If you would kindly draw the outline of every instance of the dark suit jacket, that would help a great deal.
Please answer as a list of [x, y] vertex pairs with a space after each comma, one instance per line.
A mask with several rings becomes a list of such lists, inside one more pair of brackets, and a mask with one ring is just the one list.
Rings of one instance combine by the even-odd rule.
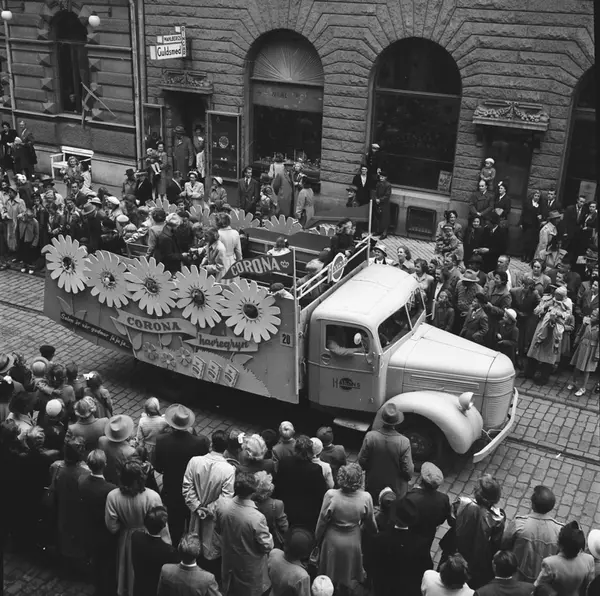
[[175, 273], [181, 270], [182, 253], [179, 246], [178, 240], [173, 231], [169, 226], [165, 226], [158, 237], [154, 253], [156, 260], [163, 263], [166, 270]]
[[558, 211], [562, 211], [562, 204], [558, 197], [554, 201], [552, 205], [549, 205], [547, 197], [543, 197], [540, 201], [541, 208], [543, 220], [546, 221], [549, 213], [554, 210]]
[[367, 172], [366, 183], [363, 187], [361, 176], [359, 172], [356, 176], [355, 174], [351, 184], [357, 188], [356, 195], [356, 199], [359, 204], [362, 205], [369, 203], [370, 199], [371, 191], [375, 185]]
[[106, 527], [105, 522], [105, 506], [108, 493], [118, 487], [104, 479], [88, 475], [79, 479], [79, 494], [82, 506], [82, 519], [85, 520], [86, 528], [85, 536], [87, 545], [90, 553], [101, 551], [110, 547], [113, 542], [113, 536]]
[[173, 504], [183, 503], [184, 508], [185, 504], [182, 494], [182, 481], [189, 460], [194, 456], [205, 455], [209, 452], [210, 444], [208, 438], [202, 435], [196, 436], [186, 432], [175, 431], [159, 435], [156, 440], [155, 457], [155, 469], [163, 474], [163, 499], [168, 507], [169, 502]]
[[482, 307], [476, 312], [474, 314], [472, 308], [470, 308], [466, 317], [461, 331], [460, 336], [482, 345], [484, 344], [489, 329], [488, 318]]
[[570, 205], [564, 210], [563, 218], [559, 225], [560, 231], [567, 239], [573, 239], [581, 230], [587, 214], [587, 209], [586, 205], [581, 208], [579, 216], [577, 214], [577, 205]]
[[139, 180], [136, 185], [135, 194], [136, 199], [140, 202], [140, 205], [145, 205], [146, 202], [152, 200], [152, 185], [150, 181], [146, 178], [143, 180]]
[[164, 566], [160, 576], [158, 591], [156, 596], [221, 596], [215, 576], [199, 567], [187, 568], [179, 564], [175, 565], [169, 564]]
[[180, 559], [176, 549], [163, 541], [160, 537], [154, 537], [139, 529], [131, 536], [131, 547], [132, 561], [135, 579], [134, 584], [133, 596], [144, 596], [156, 594], [162, 566], [171, 563], [178, 563]]
[[526, 582], [518, 581], [512, 578], [508, 579], [494, 579], [485, 585], [476, 590], [475, 596], [530, 596], [533, 590], [533, 586]]
[[183, 191], [183, 187], [174, 180], [173, 179], [169, 179], [166, 185], [166, 197], [170, 204], [175, 204], [179, 200], [181, 192]]
[[238, 181], [238, 197], [239, 207], [245, 211], [253, 213], [259, 199], [260, 191], [260, 184], [252, 177], [248, 186], [246, 183], [246, 179], [243, 178]]
[[423, 539], [423, 545], [428, 552], [433, 542], [437, 528], [451, 517], [451, 511], [450, 500], [446, 494], [438, 491], [424, 488], [414, 488], [406, 494], [406, 499], [410, 500], [416, 507], [419, 514], [419, 518], [418, 525], [412, 528], [415, 533]]

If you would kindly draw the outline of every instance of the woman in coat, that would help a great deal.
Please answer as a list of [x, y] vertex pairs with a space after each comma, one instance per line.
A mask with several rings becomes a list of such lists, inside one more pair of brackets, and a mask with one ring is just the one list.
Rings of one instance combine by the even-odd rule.
[[190, 180], [184, 184], [184, 196], [191, 201], [192, 205], [202, 212], [208, 214], [209, 208], [204, 197], [205, 196], [203, 183], [199, 182], [197, 172], [193, 171], [188, 174]]
[[535, 331], [537, 324], [537, 316], [534, 315], [534, 311], [540, 301], [541, 295], [536, 288], [535, 283], [532, 277], [528, 275], [523, 278], [520, 287], [511, 289], [512, 307], [517, 314], [518, 340], [518, 345], [517, 352], [521, 360], [525, 358]]
[[263, 470], [255, 473], [258, 485], [255, 493], [252, 498], [255, 502], [258, 509], [265, 517], [270, 532], [273, 537], [274, 543], [274, 547], [283, 550], [286, 534], [289, 528], [289, 523], [284, 508], [283, 502], [271, 496], [274, 490], [274, 486], [272, 480], [272, 475]]
[[362, 561], [362, 530], [372, 534], [378, 533], [375, 521], [372, 497], [364, 488], [364, 473], [358, 464], [350, 464], [341, 467], [338, 473], [338, 489], [329, 489], [325, 495], [315, 533], [317, 545], [322, 541], [319, 565], [319, 574], [328, 576], [338, 589], [350, 589], [355, 582], [364, 582], [365, 576]]
[[478, 254], [479, 249], [484, 246], [484, 236], [485, 230], [481, 223], [481, 216], [475, 216], [470, 223], [466, 230], [463, 241], [464, 257], [464, 262], [468, 264], [473, 254]]
[[[216, 214], [216, 226], [218, 230], [219, 239], [225, 248], [224, 267], [226, 273], [235, 262], [242, 260], [242, 253], [239, 232], [231, 228], [231, 216], [227, 213], [223, 212]], [[221, 284], [226, 285], [239, 280], [239, 277], [219, 281]]]
[[547, 255], [550, 250], [551, 244], [554, 238], [558, 235], [558, 231], [556, 225], [561, 218], [559, 211], [551, 211], [548, 216], [548, 222], [543, 226], [539, 232], [538, 242], [534, 257], [537, 259], [545, 260]]
[[302, 178], [302, 190], [298, 193], [295, 215], [304, 228], [306, 224], [314, 215], [315, 211], [314, 206], [315, 202], [314, 197], [314, 193], [307, 177], [306, 176]]
[[[144, 528], [144, 519], [147, 513], [151, 508], [163, 505], [160, 496], [154, 491], [145, 487], [146, 475], [143, 465], [137, 458], [132, 458], [124, 462], [120, 473], [119, 488], [113, 490], [107, 495], [105, 511], [105, 522], [108, 529], [112, 534], [118, 534], [117, 569], [117, 576], [118, 580], [117, 591], [118, 596], [133, 596], [134, 576], [131, 548], [131, 537], [134, 531]], [[162, 536], [163, 541], [170, 544], [170, 536], [166, 527]]]
[[507, 193], [508, 191], [508, 186], [507, 182], [501, 181], [498, 184], [498, 193], [494, 202], [494, 207], [493, 211], [500, 217], [500, 227], [505, 228], [508, 226], [508, 219], [511, 209], [511, 200]]
[[540, 224], [542, 217], [540, 199], [541, 201], [541, 191], [536, 189], [530, 197], [524, 202], [519, 223], [522, 233], [522, 261], [527, 262], [533, 258], [539, 239]]
[[82, 460], [85, 454], [85, 444], [82, 438], [76, 437], [65, 442], [64, 451], [64, 459], [54, 462], [50, 468], [50, 492], [56, 516], [56, 531], [58, 551], [66, 561], [82, 561], [85, 553], [85, 546], [82, 514], [80, 506], [78, 484], [80, 479], [90, 474], [89, 470]]
[[438, 223], [436, 233], [436, 241], [440, 240], [443, 236], [444, 227], [448, 224], [450, 225], [455, 236], [462, 242], [463, 240], [463, 233], [464, 233], [462, 225], [457, 221], [458, 215], [455, 210], [449, 210], [444, 212], [444, 219]]
[[326, 488], [325, 480], [320, 466], [312, 462], [313, 454], [313, 446], [309, 437], [301, 436], [296, 439], [294, 450], [294, 456], [284, 458], [280, 461], [275, 483], [274, 497], [283, 500], [290, 525], [298, 525], [312, 530], [316, 525]]
[[487, 345], [490, 347], [495, 347], [499, 324], [505, 314], [505, 310], [511, 306], [512, 300], [510, 293], [507, 287], [508, 280], [508, 276], [506, 272], [500, 271], [494, 274], [493, 282], [486, 287], [486, 296], [489, 302], [483, 307], [488, 316], [489, 328]]
[[573, 521], [565, 525], [560, 531], [558, 539], [559, 553], [543, 559], [541, 573], [535, 582], [535, 586], [546, 584], [550, 585], [558, 596], [577, 596], [585, 594], [588, 586], [594, 578], [594, 558], [589, 554], [583, 552], [585, 547], [585, 537], [577, 522]]
[[212, 227], [205, 232], [207, 246], [206, 255], [201, 265], [206, 269], [209, 274], [214, 275], [217, 282], [220, 282], [226, 271], [226, 250], [224, 245], [220, 240], [219, 229]]

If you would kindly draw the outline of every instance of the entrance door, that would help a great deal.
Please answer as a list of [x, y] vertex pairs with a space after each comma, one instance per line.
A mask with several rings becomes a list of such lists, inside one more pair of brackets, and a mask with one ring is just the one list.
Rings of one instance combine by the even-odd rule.
[[206, 111], [207, 107], [204, 97], [198, 94], [181, 92], [170, 92], [168, 99], [169, 106], [171, 109], [171, 135], [176, 126], [183, 126], [187, 136], [193, 139], [195, 126], [201, 125], [204, 129], [206, 121]]
[[[378, 402], [377, 396], [378, 388], [379, 355], [370, 333], [364, 328], [338, 324], [322, 320], [315, 323], [321, 327], [310, 332], [318, 331], [319, 344], [313, 352], [309, 365], [310, 393], [318, 395], [318, 403], [322, 406], [367, 412], [376, 410]], [[361, 337], [361, 343], [356, 346], [354, 338], [359, 333]]]

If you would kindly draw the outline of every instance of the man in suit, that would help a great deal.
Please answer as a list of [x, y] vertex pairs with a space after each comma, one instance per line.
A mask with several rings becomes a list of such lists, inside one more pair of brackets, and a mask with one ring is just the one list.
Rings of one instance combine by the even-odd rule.
[[195, 418], [193, 412], [185, 406], [178, 404], [173, 404], [165, 411], [165, 419], [172, 429], [171, 433], [159, 435], [156, 442], [155, 455], [155, 467], [157, 471], [163, 473], [163, 488], [162, 495], [163, 501], [168, 510], [170, 531], [173, 543], [177, 544], [184, 530], [185, 524], [189, 517], [189, 512], [182, 494], [182, 486], [184, 474], [191, 457], [208, 454], [210, 446], [209, 439], [203, 435], [196, 436], [191, 433]]
[[166, 197], [170, 204], [176, 204], [180, 198], [181, 194], [184, 189], [182, 182], [182, 175], [180, 171], [174, 171], [172, 178], [167, 179], [166, 190]]
[[361, 206], [369, 203], [371, 191], [374, 186], [368, 174], [368, 169], [366, 165], [360, 167], [360, 173], [356, 174], [352, 180], [352, 184], [356, 189], [356, 200]]
[[186, 534], [181, 540], [178, 547], [180, 558], [180, 564], [167, 564], [163, 566], [158, 585], [157, 596], [221, 596], [215, 577], [210, 573], [200, 568], [196, 562], [200, 553], [200, 540], [197, 534]]
[[420, 477], [415, 487], [407, 493], [406, 500], [410, 501], [415, 505], [418, 515], [418, 521], [413, 529], [416, 534], [421, 537], [425, 564], [427, 569], [433, 569], [433, 562], [431, 558], [431, 548], [437, 528], [446, 521], [450, 522], [451, 516], [451, 507], [449, 497], [444, 493], [437, 491], [444, 480], [443, 472], [431, 462], [424, 462], [421, 468]]
[[144, 524], [147, 531], [139, 530], [132, 535], [131, 542], [131, 552], [134, 575], [134, 583], [133, 596], [143, 596], [156, 594], [160, 576], [163, 565], [179, 562], [179, 556], [175, 548], [162, 540], [161, 534], [167, 525], [168, 517], [166, 508], [162, 506], [155, 506], [148, 511], [144, 519]]
[[186, 136], [186, 132], [183, 126], [176, 126], [174, 130], [175, 138], [173, 149], [173, 171], [178, 170], [187, 175], [187, 173], [194, 169], [196, 157], [193, 144], [190, 138]]
[[79, 493], [82, 509], [82, 518], [85, 528], [86, 547], [92, 563], [93, 580], [97, 596], [112, 596], [116, 588], [116, 539], [108, 530], [105, 523], [105, 510], [107, 495], [118, 487], [104, 479], [104, 471], [107, 461], [105, 453], [100, 449], [95, 449], [87, 456], [87, 464], [92, 474], [79, 479]]
[[582, 282], [580, 274], [572, 270], [572, 260], [567, 254], [556, 268], [545, 271], [553, 284], [556, 284], [557, 273], [561, 272], [568, 291], [568, 297], [574, 302], [576, 302], [577, 295]]
[[489, 190], [487, 184], [483, 179], [478, 182], [478, 190], [471, 195], [469, 203], [469, 213], [468, 220], [469, 225], [475, 217], [480, 217], [482, 226], [484, 225], [489, 221], [489, 216], [493, 210], [494, 200], [494, 196], [493, 191]]
[[548, 216], [551, 211], [562, 211], [562, 204], [557, 197], [556, 189], [553, 185], [547, 192], [547, 196], [542, 198], [540, 202], [542, 219], [540, 223], [540, 229], [548, 220]]
[[19, 136], [26, 151], [28, 156], [29, 167], [25, 173], [28, 179], [33, 175], [35, 167], [37, 163], [37, 156], [34, 145], [35, 141], [34, 134], [28, 127], [25, 121], [21, 120], [19, 123], [19, 130], [20, 128]]
[[387, 175], [385, 171], [380, 171], [379, 178], [375, 188], [375, 196], [373, 206], [373, 222], [376, 229], [376, 233], [380, 235], [381, 240], [385, 239], [390, 225], [391, 211], [390, 202], [392, 189], [391, 185], [387, 179]]
[[583, 234], [582, 236], [583, 227], [588, 211], [585, 196], [579, 196], [576, 203], [577, 204], [566, 207], [562, 219], [559, 224], [559, 233], [562, 237], [562, 247], [566, 249], [572, 258], [576, 259], [579, 255], [583, 246]]
[[145, 170], [139, 170], [136, 174], [136, 178], [137, 180], [135, 189], [134, 194], [139, 205], [145, 205], [147, 201], [152, 200], [152, 192], [153, 194], [152, 184], [148, 178], [148, 172]]
[[244, 169], [244, 176], [238, 182], [238, 207], [249, 213], [254, 213], [260, 194], [260, 187], [258, 181], [252, 178], [252, 167], [248, 166]]
[[460, 336], [479, 344], [484, 345], [489, 328], [487, 313], [483, 310], [483, 306], [488, 303], [487, 297], [482, 293], [477, 293], [470, 309], [467, 314], [461, 331]]
[[513, 552], [504, 550], [500, 550], [493, 556], [492, 565], [495, 576], [493, 580], [476, 590], [475, 596], [530, 596], [532, 592], [532, 584], [517, 580], [512, 576], [517, 572], [518, 566], [517, 558]]

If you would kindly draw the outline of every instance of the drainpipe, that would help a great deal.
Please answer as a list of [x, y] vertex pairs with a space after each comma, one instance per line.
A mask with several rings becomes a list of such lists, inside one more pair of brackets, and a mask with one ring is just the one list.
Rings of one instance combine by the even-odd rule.
[[139, 55], [140, 87], [141, 117], [143, 118], [144, 108], [143, 104], [147, 101], [148, 94], [147, 89], [146, 50], [145, 37], [145, 23], [144, 0], [138, 0], [138, 11], [137, 15], [138, 35], [139, 46], [138, 47]]
[[[7, 59], [7, 71], [9, 82], [9, 87], [11, 111], [13, 129], [17, 130], [15, 113], [16, 107], [16, 103], [14, 89], [14, 84], [12, 66], [12, 52], [9, 34], [9, 26], [6, 20], [4, 22], [4, 31], [6, 43]], [[7, 0], [3, 0], [3, 10], [7, 10]]]
[[[135, 0], [128, 0], [129, 4], [130, 21], [132, 56], [132, 61], [134, 100], [135, 139], [136, 149], [136, 170], [142, 157], [142, 147], [141, 136], [143, 132], [143, 126], [141, 112], [141, 108], [139, 66], [139, 50], [137, 24], [137, 15], [136, 11]], [[141, 5], [142, 0], [138, 0]]]

